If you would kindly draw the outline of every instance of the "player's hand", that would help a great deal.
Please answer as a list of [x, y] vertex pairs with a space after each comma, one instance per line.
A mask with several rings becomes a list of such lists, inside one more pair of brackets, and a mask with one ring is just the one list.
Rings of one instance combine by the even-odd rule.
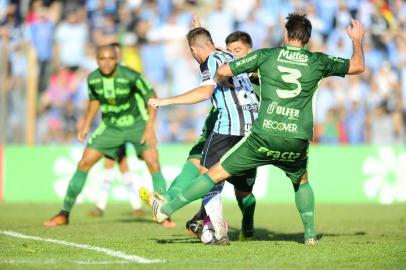
[[142, 143], [140, 144], [146, 143], [148, 149], [156, 149], [157, 143], [156, 137], [153, 128], [146, 128], [140, 142]]
[[195, 15], [194, 17], [193, 15], [192, 25], [192, 29], [198, 28], [202, 27], [201, 26], [200, 18], [199, 17]]
[[89, 130], [89, 128], [85, 127], [83, 128], [79, 131], [77, 135], [77, 139], [82, 143], [84, 143], [88, 134]]
[[354, 19], [352, 19], [351, 25], [347, 27], [347, 32], [349, 36], [353, 42], [360, 42], [362, 41], [364, 36], [365, 30], [362, 24], [358, 20]]
[[161, 106], [165, 106], [169, 104], [168, 103], [166, 99], [152, 98], [151, 97], [148, 101], [148, 105], [149, 105], [155, 109], [156, 109]]

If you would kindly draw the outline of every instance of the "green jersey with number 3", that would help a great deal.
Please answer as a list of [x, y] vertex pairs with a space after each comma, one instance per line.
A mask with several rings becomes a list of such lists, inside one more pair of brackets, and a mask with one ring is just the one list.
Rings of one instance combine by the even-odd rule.
[[335, 75], [344, 77], [348, 72], [350, 60], [336, 57], [332, 57], [322, 53], [313, 53], [303, 48], [285, 46], [279, 48], [263, 49], [257, 50], [240, 59], [230, 63], [231, 72], [235, 75], [246, 72], [254, 72], [258, 70], [260, 81], [260, 109], [258, 117], [255, 122], [252, 131], [254, 132], [276, 136], [313, 140], [313, 127], [315, 103], [315, 93], [318, 88], [320, 80], [326, 77]]
[[102, 114], [102, 120], [106, 125], [121, 128], [126, 128], [135, 126], [140, 121], [145, 121], [147, 117], [146, 109], [146, 104], [153, 92], [153, 88], [151, 86], [139, 73], [121, 65], [117, 65], [114, 75], [110, 77], [103, 76], [98, 69], [88, 75], [88, 92], [90, 100], [99, 100]]

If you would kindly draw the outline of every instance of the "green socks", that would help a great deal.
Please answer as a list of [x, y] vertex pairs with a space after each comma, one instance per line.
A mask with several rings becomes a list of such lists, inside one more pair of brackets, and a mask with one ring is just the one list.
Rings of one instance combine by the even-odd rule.
[[166, 199], [169, 200], [173, 199], [178, 193], [188, 185], [191, 181], [199, 176], [199, 168], [193, 163], [188, 161], [184, 164], [180, 173], [174, 180], [165, 195]]
[[316, 234], [314, 220], [314, 210], [315, 206], [313, 190], [308, 182], [300, 185], [298, 189], [295, 193], [295, 202], [303, 223], [304, 227], [304, 235], [305, 239], [316, 237]]
[[254, 215], [256, 204], [256, 199], [255, 197], [252, 193], [248, 195], [244, 197], [243, 197], [236, 195], [236, 197], [240, 210], [241, 208], [242, 216], [242, 221], [241, 230], [244, 235], [244, 236], [251, 237], [253, 236], [254, 228]]
[[153, 191], [163, 195], [166, 191], [166, 181], [164, 177], [161, 172], [160, 170], [159, 172], [153, 173], [151, 174], [153, 186]]
[[67, 191], [65, 197], [63, 205], [63, 211], [68, 212], [70, 212], [75, 202], [77, 197], [83, 189], [88, 173], [77, 169], [69, 183]]
[[189, 185], [184, 188], [176, 197], [164, 204], [162, 208], [161, 207], [161, 212], [167, 215], [167, 216], [171, 216], [175, 211], [183, 207], [193, 201], [201, 198], [209, 192], [216, 184], [206, 173], [201, 176], [189, 182]]

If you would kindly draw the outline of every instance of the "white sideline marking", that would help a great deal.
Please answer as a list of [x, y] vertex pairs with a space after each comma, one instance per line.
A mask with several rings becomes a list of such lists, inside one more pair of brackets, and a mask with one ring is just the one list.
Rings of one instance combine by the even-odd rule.
[[128, 261], [147, 264], [152, 263], [156, 263], [163, 262], [163, 260], [155, 259], [149, 259], [138, 256], [126, 254], [120, 251], [116, 251], [104, 248], [93, 246], [71, 242], [60, 240], [47, 238], [43, 238], [35, 236], [31, 236], [22, 234], [16, 232], [4, 230], [0, 230], [0, 234], [2, 234], [13, 237], [38, 241], [42, 241], [47, 242], [63, 245], [74, 247], [81, 249], [90, 250], [106, 254], [113, 257], [117, 257]]
[[[39, 265], [37, 264], [44, 265], [51, 265], [56, 264], [62, 262], [59, 260], [7, 260], [3, 261], [0, 261], [0, 263], [5, 264], [32, 264]], [[62, 263], [68, 263], [66, 262], [82, 265], [101, 265], [120, 264], [127, 264], [132, 262], [122, 260], [118, 261], [85, 261], [63, 260]]]

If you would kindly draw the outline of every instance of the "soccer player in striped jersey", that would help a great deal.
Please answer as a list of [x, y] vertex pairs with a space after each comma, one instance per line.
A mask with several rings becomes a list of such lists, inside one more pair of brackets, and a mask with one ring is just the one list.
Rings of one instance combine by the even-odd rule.
[[[244, 181], [243, 179], [241, 182], [233, 181], [235, 193], [235, 196], [242, 214], [241, 230], [239, 236], [240, 241], [253, 240], [254, 238], [254, 216], [256, 204], [256, 198], [252, 192], [255, 181], [247, 183], [248, 178]], [[236, 31], [227, 36], [225, 41], [227, 50], [229, 52], [238, 59], [239, 58], [243, 57], [252, 51], [252, 41], [251, 37], [248, 33], [240, 31]], [[206, 215], [203, 204], [202, 206], [192, 219], [186, 223], [186, 228], [192, 233], [196, 232], [201, 226], [201, 224]], [[258, 97], [259, 89], [259, 83], [257, 75], [254, 73], [250, 73], [250, 79], [256, 94]]]
[[[244, 74], [231, 78], [230, 83], [219, 85], [212, 80], [218, 67], [225, 63], [232, 62], [234, 58], [231, 54], [217, 50], [214, 46], [209, 32], [205, 29], [200, 27], [192, 30], [188, 33], [187, 37], [191, 50], [192, 54], [199, 64], [202, 78], [201, 85], [184, 94], [166, 99], [150, 99], [149, 104], [154, 107], [164, 106], [174, 104], [194, 104], [210, 98], [213, 104], [218, 109], [218, 116], [212, 132], [204, 145], [201, 161], [201, 165], [208, 168], [217, 163], [226, 151], [232, 148], [251, 128], [252, 124], [257, 116], [258, 108], [258, 101], [249, 79], [248, 74]], [[206, 211], [212, 222], [217, 236], [221, 238], [226, 235], [220, 193], [223, 187], [223, 183], [220, 183], [210, 191], [206, 195], [203, 199]], [[234, 181], [241, 184], [244, 180], [251, 190], [256, 176], [256, 170], [254, 169], [241, 176], [235, 177], [228, 180], [232, 183]]]

